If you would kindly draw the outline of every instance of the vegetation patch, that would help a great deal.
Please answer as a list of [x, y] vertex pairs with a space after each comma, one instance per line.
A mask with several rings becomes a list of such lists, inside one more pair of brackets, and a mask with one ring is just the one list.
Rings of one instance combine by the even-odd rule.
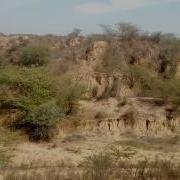
[[134, 79], [135, 77], [135, 81], [140, 88], [141, 90], [141, 96], [145, 96], [161, 98], [167, 103], [172, 103], [178, 107], [180, 104], [180, 80], [175, 78], [168, 79], [164, 79], [155, 75], [150, 72], [147, 71], [147, 69], [137, 66], [133, 66], [131, 67], [131, 71], [133, 74]]
[[28, 133], [30, 137], [31, 140], [39, 141], [40, 140], [49, 140], [55, 135], [56, 129], [56, 125], [57, 123], [64, 115], [60, 110], [58, 106], [54, 103], [56, 102], [48, 102], [44, 104], [42, 104], [32, 109], [28, 112], [25, 118], [21, 123], [20, 125], [24, 127]]
[[12, 106], [26, 110], [30, 109], [34, 106], [39, 105], [44, 102], [45, 102], [50, 99], [54, 96], [53, 87], [53, 81], [50, 76], [51, 75], [47, 76], [44, 75], [48, 72], [43, 68], [31, 68], [33, 69], [10, 66], [5, 68], [1, 69], [0, 74], [0, 83], [1, 87], [2, 87], [0, 96], [2, 104], [3, 103], [9, 104]]
[[24, 48], [22, 48], [21, 52], [20, 61], [19, 63], [25, 66], [40, 66], [44, 65], [48, 63], [49, 53], [49, 51], [47, 47], [41, 46], [28, 46]]
[[[12, 112], [11, 119], [9, 122], [13, 123], [8, 125], [10, 127], [14, 126], [17, 128], [25, 128], [31, 140], [49, 140], [53, 137], [56, 124], [66, 115], [70, 115], [78, 111], [78, 102], [82, 96], [85, 91], [85, 88], [79, 84], [76, 84], [69, 80], [61, 78], [60, 81], [44, 67], [40, 67], [32, 68], [12, 66], [8, 66], [1, 69], [0, 74], [0, 84], [1, 88], [0, 93], [0, 104], [2, 109], [11, 110], [18, 110], [22, 112], [21, 119], [15, 118], [15, 113]], [[48, 74], [48, 76], [45, 75]]]
[[86, 87], [83, 85], [82, 84], [73, 82], [71, 79], [65, 77], [60, 79], [59, 89], [57, 94], [58, 102], [57, 101], [58, 105], [62, 108], [62, 110], [65, 114], [66, 115], [70, 115], [76, 113], [78, 109], [79, 104], [78, 103], [81, 98], [82, 98], [86, 91]]
[[[146, 158], [143, 159], [145, 160], [140, 160], [136, 162], [132, 162], [132, 161], [127, 159], [125, 155], [123, 158], [116, 158], [120, 156], [118, 152], [118, 155], [116, 152], [116, 157], [115, 159], [114, 157], [114, 153], [110, 154], [103, 153], [105, 154], [100, 153], [100, 154], [93, 155], [87, 158], [83, 167], [84, 167], [84, 173], [83, 175], [84, 179], [91, 180], [100, 180], [121, 179], [126, 179], [128, 180], [133, 179], [137, 180], [142, 179], [157, 179], [161, 180], [168, 179], [178, 180], [180, 176], [179, 165], [180, 164], [176, 164], [169, 160], [162, 160], [158, 158], [156, 160], [152, 161], [151, 161]], [[121, 157], [122, 153], [120, 153]]]

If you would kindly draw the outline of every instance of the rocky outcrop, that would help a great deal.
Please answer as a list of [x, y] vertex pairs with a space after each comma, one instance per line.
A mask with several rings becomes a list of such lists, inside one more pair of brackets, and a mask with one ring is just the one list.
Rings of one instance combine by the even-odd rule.
[[96, 61], [96, 62], [102, 60], [103, 57], [108, 47], [108, 46], [107, 42], [103, 41], [96, 41], [98, 42], [94, 42], [89, 48], [87, 48], [85, 56], [85, 60], [89, 62]]
[[67, 46], [71, 46], [74, 47], [81, 44], [84, 40], [84, 37], [79, 36], [77, 37], [71, 37], [67, 38], [66, 43]]
[[96, 72], [95, 68], [102, 65], [102, 63], [103, 59], [106, 54], [108, 47], [109, 46], [107, 42], [103, 41], [96, 41], [87, 48], [83, 57], [80, 62], [80, 66], [78, 70], [79, 72], [74, 76], [74, 80], [82, 82], [86, 84], [89, 90], [89, 95], [91, 96], [93, 92], [93, 97], [95, 97], [99, 99], [104, 98], [120, 96], [132, 96], [133, 94], [132, 90], [124, 83], [125, 78], [120, 72], [118, 73], [108, 73]]

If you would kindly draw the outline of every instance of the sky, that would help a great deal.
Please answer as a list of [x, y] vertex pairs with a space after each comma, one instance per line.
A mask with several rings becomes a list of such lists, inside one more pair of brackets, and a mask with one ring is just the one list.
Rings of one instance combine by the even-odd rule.
[[84, 34], [98, 33], [101, 32], [99, 24], [112, 25], [121, 22], [129, 22], [137, 25], [140, 29], [152, 32], [157, 31], [161, 31], [167, 33], [173, 33], [180, 36], [180, 0], [0, 0], [0, 32], [7, 34], [49, 34], [64, 35], [70, 33], [75, 28], [81, 29]]

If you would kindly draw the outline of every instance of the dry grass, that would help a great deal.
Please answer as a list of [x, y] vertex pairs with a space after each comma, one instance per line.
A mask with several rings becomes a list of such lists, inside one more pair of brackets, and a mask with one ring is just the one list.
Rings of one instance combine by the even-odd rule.
[[127, 180], [144, 180], [148, 179], [167, 180], [180, 180], [180, 164], [174, 164], [172, 161], [157, 159], [153, 161], [150, 161], [146, 158], [135, 163], [133, 163], [129, 160], [127, 158], [123, 157], [119, 159], [117, 155], [104, 153], [96, 154], [90, 156], [86, 158], [84, 162], [79, 165], [79, 167], [67, 167], [64, 165], [61, 167], [38, 168], [34, 169], [30, 167], [29, 168], [25, 167], [24, 169], [17, 169], [5, 170], [4, 180], [49, 180], [49, 179], [54, 180], [111, 180], [115, 180], [117, 179], [122, 180], [126, 179]]
[[28, 171], [21, 173], [23, 172], [19, 172], [15, 171], [7, 174], [4, 178], [6, 180], [51, 180], [71, 180], [71, 179], [75, 180], [79, 180], [80, 178], [79, 174], [77, 174], [73, 172], [71, 173], [70, 171], [68, 175], [64, 174], [63, 172], [58, 169], [47, 169], [43, 172], [39, 172], [35, 171], [28, 172]]
[[[48, 161], [44, 163], [39, 161], [33, 162], [28, 165], [26, 164], [22, 164], [18, 166], [7, 166], [1, 169], [0, 174], [4, 174], [5, 180], [13, 180], [17, 179], [24, 180], [47, 180], [51, 179], [54, 180], [108, 180], [127, 180], [142, 180], [150, 179], [165, 180], [180, 180], [180, 166], [179, 161], [174, 161], [175, 159], [168, 160], [157, 158], [151, 158], [147, 155], [138, 160], [137, 157], [139, 149], [148, 150], [152, 149], [155, 150], [159, 150], [159, 147], [166, 148], [166, 146], [170, 146], [177, 145], [179, 144], [179, 136], [174, 136], [167, 138], [159, 138], [147, 137], [142, 138], [132, 137], [128, 139], [130, 140], [119, 141], [112, 145], [104, 147], [104, 151], [89, 156], [79, 163], [75, 164], [71, 164], [69, 160], [60, 161], [52, 165]], [[78, 135], [74, 136], [70, 136], [64, 140], [70, 144], [76, 141], [82, 140], [85, 141], [87, 140]], [[77, 150], [72, 148], [67, 151], [73, 151]], [[78, 151], [72, 153], [79, 153]]]
[[10, 163], [12, 155], [11, 150], [12, 152], [12, 148], [10, 147], [14, 147], [11, 145], [18, 143], [21, 138], [20, 133], [18, 132], [11, 131], [7, 129], [5, 129], [1, 127], [0, 128], [0, 167], [4, 167], [5, 166], [9, 164], [7, 163]]
[[83, 175], [84, 179], [89, 180], [103, 180], [126, 179], [128, 180], [133, 179], [137, 180], [144, 179], [148, 179], [169, 180], [176, 180], [180, 179], [180, 169], [179, 171], [180, 164], [176, 164], [171, 161], [158, 159], [151, 161], [146, 158], [135, 163], [130, 160], [127, 159], [133, 155], [134, 154], [130, 155], [130, 153], [127, 157], [125, 153], [122, 157], [123, 152], [119, 152], [117, 153], [99, 154], [88, 157], [85, 162]]
[[176, 136], [168, 137], [149, 137], [137, 138], [137, 137], [126, 139], [128, 140], [123, 140], [115, 142], [115, 144], [120, 145], [124, 147], [130, 147], [138, 149], [150, 151], [151, 150], [156, 151], [169, 152], [173, 152], [177, 151], [177, 145], [178, 147], [180, 140], [180, 136], [178, 135], [174, 135]]

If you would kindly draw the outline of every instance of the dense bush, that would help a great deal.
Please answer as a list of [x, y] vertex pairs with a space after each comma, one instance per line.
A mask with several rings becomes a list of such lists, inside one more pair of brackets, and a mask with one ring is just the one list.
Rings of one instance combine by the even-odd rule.
[[40, 140], [50, 140], [54, 135], [57, 122], [63, 117], [63, 113], [61, 113], [59, 108], [56, 104], [55, 102], [47, 102], [49, 103], [45, 103], [32, 109], [28, 112], [26, 117], [25, 118], [21, 123], [21, 124], [27, 131], [29, 135], [31, 140], [39, 141]]
[[[78, 107], [78, 102], [84, 93], [85, 91], [85, 87], [74, 83], [69, 79], [68, 80], [61, 78], [59, 83], [58, 79], [49, 72], [47, 72], [47, 69], [43, 67], [35, 68], [20, 67], [12, 66], [8, 66], [4, 68], [1, 68], [0, 75], [0, 104], [1, 108], [8, 109], [17, 109], [24, 113], [22, 119], [11, 123], [14, 123], [7, 126], [14, 126], [18, 128], [24, 128], [32, 140], [46, 140], [50, 139], [53, 135], [54, 129], [57, 123], [57, 120], [62, 118], [63, 115], [69, 115], [77, 111]], [[48, 73], [48, 77], [44, 75]]]
[[48, 61], [49, 53], [48, 48], [47, 48], [43, 46], [29, 46], [24, 48], [23, 48], [21, 53], [20, 60], [20, 64], [24, 65], [25, 66], [30, 66], [34, 65], [37, 66], [41, 66], [47, 63]]
[[48, 72], [43, 68], [32, 68], [34, 69], [27, 68], [23, 68], [11, 66], [7, 67], [0, 70], [0, 85], [2, 89], [2, 86], [5, 90], [0, 94], [1, 101], [3, 100], [7, 102], [9, 101], [16, 106], [24, 110], [26, 110], [30, 109], [34, 106], [39, 105], [54, 97], [53, 80], [50, 74], [47, 76], [43, 76]]
[[53, 79], [49, 73], [49, 77], [45, 77], [44, 74], [47, 73], [45, 69], [41, 68], [24, 68], [18, 67], [11, 66], [1, 69], [0, 74], [0, 85], [1, 89], [0, 94], [0, 102], [1, 108], [8, 109], [17, 109], [21, 111], [24, 115], [19, 119], [15, 120], [9, 124], [5, 123], [10, 127], [24, 128], [27, 130], [28, 134], [32, 140], [40, 140], [40, 139], [44, 140], [50, 138], [50, 132], [55, 123], [56, 117], [60, 115], [58, 113], [58, 109], [54, 104], [50, 103], [46, 104], [48, 102], [54, 99], [55, 95], [55, 89]]

